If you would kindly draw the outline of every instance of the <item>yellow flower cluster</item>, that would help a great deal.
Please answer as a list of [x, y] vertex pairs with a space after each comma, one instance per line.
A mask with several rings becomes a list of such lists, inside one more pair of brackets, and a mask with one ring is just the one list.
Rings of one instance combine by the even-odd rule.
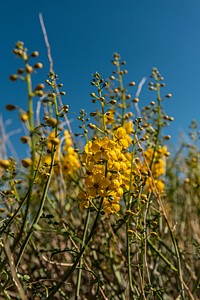
[[73, 143], [69, 133], [66, 129], [64, 133], [65, 144], [63, 147], [63, 149], [64, 153], [61, 161], [62, 171], [63, 169], [63, 174], [66, 176], [74, 174], [80, 167], [80, 163], [78, 154], [75, 150], [73, 146]]
[[81, 206], [88, 207], [89, 203], [93, 198], [102, 197], [104, 198], [103, 205], [104, 212], [108, 214], [118, 212], [120, 209], [119, 201], [124, 191], [123, 173], [124, 173], [128, 166], [129, 162], [126, 157], [125, 153], [125, 149], [130, 145], [131, 139], [124, 128], [120, 127], [115, 130], [112, 139], [105, 137], [92, 140], [87, 143], [84, 149], [83, 160], [86, 170], [86, 174], [84, 183], [86, 192], [85, 193], [81, 192], [78, 197], [82, 200]]
[[[85, 168], [84, 187], [80, 192], [78, 196], [81, 201], [81, 207], [89, 207], [89, 205], [93, 203], [93, 199], [103, 197], [103, 209], [106, 214], [116, 213], [120, 210], [120, 206], [119, 202], [123, 194], [129, 190], [133, 191], [145, 183], [145, 191], [147, 192], [151, 191], [155, 186], [159, 192], [164, 192], [164, 184], [160, 178], [161, 176], [165, 174], [165, 161], [164, 156], [168, 153], [166, 147], [160, 148], [156, 151], [150, 148], [144, 152], [144, 159], [136, 163], [133, 158], [133, 154], [127, 151], [132, 141], [130, 134], [133, 132], [132, 123], [126, 123], [125, 127], [119, 127], [115, 130], [114, 130], [112, 138], [105, 137], [93, 139], [86, 144], [82, 157], [82, 163]], [[150, 167], [152, 176], [148, 176]]]
[[153, 148], [148, 148], [144, 153], [144, 157], [145, 157], [144, 161], [143, 170], [147, 171], [147, 173], [150, 167], [151, 171], [151, 175], [153, 175], [147, 179], [145, 186], [146, 190], [148, 191], [152, 190], [152, 186], [156, 187], [157, 191], [161, 193], [164, 192], [165, 187], [164, 183], [160, 178], [165, 174], [166, 170], [166, 157], [169, 153], [166, 146], [164, 146], [155, 151]]
[[58, 174], [61, 170], [64, 176], [66, 176], [74, 174], [76, 170], [80, 168], [80, 163], [79, 159], [78, 154], [74, 149], [72, 140], [68, 131], [66, 129], [64, 132], [64, 140], [65, 142], [63, 147], [61, 149], [61, 142], [59, 138], [55, 136], [55, 131], [52, 131], [49, 135], [47, 139], [47, 149], [49, 153], [48, 153], [42, 158], [42, 162], [41, 165], [49, 167], [51, 163], [52, 157], [51, 153], [52, 147], [54, 144], [56, 146], [56, 150], [54, 154], [54, 163], [53, 174]]

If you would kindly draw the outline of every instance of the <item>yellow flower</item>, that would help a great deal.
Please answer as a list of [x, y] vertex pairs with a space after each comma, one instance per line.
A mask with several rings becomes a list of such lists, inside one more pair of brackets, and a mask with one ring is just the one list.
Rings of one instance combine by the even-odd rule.
[[[154, 153], [154, 149], [152, 148], [148, 148], [144, 153], [145, 159], [146, 157], [146, 161], [148, 164], [148, 168], [147, 166], [145, 166], [146, 170], [147, 172], [149, 167], [151, 166], [151, 171], [153, 175], [154, 178], [158, 178], [160, 176], [165, 174], [166, 166], [165, 158], [165, 154], [167, 151], [167, 149], [165, 145], [164, 147], [160, 148], [156, 151]], [[153, 159], [153, 163], [152, 161]]]
[[119, 127], [114, 133], [114, 141], [115, 141], [120, 145], [123, 147], [127, 148], [131, 145], [132, 141], [132, 139], [130, 135], [132, 133], [133, 129], [131, 123], [125, 123], [125, 128], [123, 127]]
[[65, 130], [64, 132], [65, 146], [63, 148], [64, 151], [67, 151], [68, 147], [72, 146], [72, 142], [71, 137], [68, 131], [69, 130]]
[[113, 123], [114, 121], [115, 110], [113, 109], [109, 109], [105, 114], [105, 116], [104, 116], [106, 124], [108, 124], [108, 125]]
[[83, 160], [83, 161], [88, 162], [93, 159], [96, 163], [97, 162], [100, 160], [108, 160], [109, 156], [109, 152], [115, 145], [116, 144], [112, 141], [107, 138], [109, 137], [105, 137], [93, 141], [89, 141], [86, 145], [84, 149]]
[[76, 170], [80, 168], [80, 164], [79, 157], [77, 153], [72, 146], [72, 142], [69, 134], [68, 131], [65, 131], [64, 136], [65, 134], [65, 144], [63, 148], [63, 149], [65, 152], [61, 160], [61, 163], [60, 163], [63, 169], [63, 174], [67, 176], [67, 175], [71, 175], [75, 173]]
[[157, 192], [161, 194], [163, 193], [165, 189], [165, 185], [164, 184], [161, 180], [150, 178], [148, 178], [146, 182], [145, 187], [147, 191], [155, 191], [155, 188]]
[[103, 209], [106, 214], [110, 214], [119, 212], [120, 208], [120, 206], [118, 202], [118, 201], [113, 200], [109, 200], [106, 198], [104, 198], [103, 203]]
[[114, 133], [114, 140], [122, 146], [127, 148], [129, 145], [129, 141], [127, 140], [127, 136], [126, 131], [123, 127], [119, 127]]
[[123, 126], [127, 134], [132, 134], [133, 132], [133, 122], [131, 121], [127, 122], [124, 122]]
[[87, 194], [92, 197], [102, 196], [106, 196], [107, 194], [107, 190], [106, 190], [110, 183], [110, 181], [109, 179], [104, 177], [101, 173], [97, 173], [93, 175], [89, 175], [85, 180], [85, 185], [87, 188]]
[[80, 190], [78, 195], [77, 198], [81, 201], [80, 206], [82, 208], [88, 208], [90, 203], [89, 198], [86, 193]]

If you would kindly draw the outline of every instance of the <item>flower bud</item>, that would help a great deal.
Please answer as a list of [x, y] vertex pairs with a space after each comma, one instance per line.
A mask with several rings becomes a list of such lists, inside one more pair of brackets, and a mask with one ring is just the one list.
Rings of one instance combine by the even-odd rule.
[[42, 97], [44, 95], [44, 91], [42, 90], [37, 90], [36, 92], [35, 90], [35, 95], [36, 95], [40, 97]]
[[53, 127], [57, 125], [57, 119], [53, 118], [46, 117], [46, 119], [45, 117], [47, 125], [52, 126]]
[[32, 66], [28, 65], [26, 67], [26, 72], [28, 73], [32, 73], [33, 71], [33, 70]]
[[26, 144], [27, 143], [29, 139], [28, 136], [22, 136], [20, 139], [23, 144]]
[[10, 75], [9, 79], [12, 81], [16, 81], [18, 78], [19, 77], [15, 74], [11, 74], [13, 75]]
[[166, 96], [166, 98], [171, 98], [172, 96], [171, 92], [170, 94], [169, 92]]
[[42, 83], [38, 84], [35, 88], [35, 92], [37, 90], [43, 90], [45, 87], [46, 86]]
[[60, 139], [57, 137], [53, 137], [55, 138], [51, 138], [50, 141], [54, 146], [55, 144], [55, 146], [60, 144]]
[[39, 62], [37, 63], [33, 66], [35, 69], [39, 69], [43, 68], [43, 64]]
[[20, 118], [22, 122], [26, 122], [29, 118], [28, 113], [22, 113], [20, 116]]
[[32, 160], [29, 158], [25, 158], [21, 160], [21, 162], [24, 168], [27, 168], [31, 166], [32, 164]]
[[9, 111], [15, 110], [16, 108], [17, 107], [11, 104], [7, 104], [9, 105], [6, 105], [6, 109]]
[[168, 140], [172, 137], [170, 135], [166, 135], [165, 137], [164, 135], [164, 140]]
[[10, 161], [8, 160], [0, 159], [0, 166], [5, 169], [7, 169], [10, 165]]
[[110, 104], [114, 105], [114, 103], [115, 105], [117, 101], [113, 99], [111, 101], [110, 99]]
[[32, 52], [30, 56], [33, 57], [38, 57], [39, 56], [39, 52], [37, 51], [33, 51], [35, 52]]
[[19, 68], [17, 71], [18, 74], [20, 75], [24, 73], [24, 69], [23, 68]]
[[174, 121], [174, 118], [173, 117], [169, 117], [169, 121], [172, 121], [170, 122]]
[[134, 233], [134, 231], [129, 229], [127, 231], [128, 236], [129, 235], [133, 235]]
[[88, 126], [90, 129], [95, 129], [96, 127], [97, 126], [91, 123], [89, 123]]

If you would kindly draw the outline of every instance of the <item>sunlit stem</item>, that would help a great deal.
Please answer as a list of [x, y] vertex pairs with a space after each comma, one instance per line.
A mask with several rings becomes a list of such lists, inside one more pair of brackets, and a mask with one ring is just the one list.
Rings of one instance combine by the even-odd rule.
[[122, 109], [122, 127], [124, 123], [124, 117], [126, 113], [126, 106], [125, 91], [124, 89], [122, 76], [120, 67], [120, 63], [121, 62], [117, 61], [117, 70], [119, 78], [120, 89], [121, 93]]
[[[83, 257], [81, 257], [79, 264], [78, 274], [77, 281], [76, 290], [76, 294], [75, 299], [78, 299], [79, 297], [80, 289], [81, 277], [82, 273]], [[83, 238], [82, 240], [81, 251], [84, 246], [85, 248], [85, 245], [87, 233], [90, 217], [90, 209], [88, 209], [87, 214], [87, 215], [84, 227]]]

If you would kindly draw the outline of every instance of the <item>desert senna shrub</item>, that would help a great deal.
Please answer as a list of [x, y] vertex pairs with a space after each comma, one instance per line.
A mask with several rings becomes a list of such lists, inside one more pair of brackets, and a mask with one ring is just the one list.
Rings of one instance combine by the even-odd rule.
[[[112, 60], [114, 69], [111, 76], [106, 80], [97, 72], [93, 74], [90, 95], [93, 109], [89, 113], [82, 108], [78, 117], [79, 131], [73, 135], [66, 119], [70, 106], [61, 104], [60, 98], [66, 93], [58, 90], [64, 86], [58, 82], [58, 76], [51, 69], [45, 82], [32, 87], [32, 75], [42, 67], [41, 62], [31, 63], [39, 54], [36, 50], [30, 54], [22, 42], [18, 42], [13, 52], [23, 61], [24, 66], [9, 78], [13, 81], [20, 80], [27, 84], [27, 111], [14, 104], [7, 104], [7, 110], [17, 110], [25, 133], [20, 139], [23, 147], [28, 147], [30, 154], [19, 162], [13, 157], [0, 157], [1, 203], [0, 209], [1, 219], [1, 259], [0, 263], [1, 279], [1, 296], [7, 299], [18, 296], [22, 299], [36, 298], [47, 299], [142, 299], [195, 299], [198, 295], [199, 276], [198, 271], [198, 221], [199, 213], [197, 209], [199, 198], [198, 135], [197, 124], [193, 122], [191, 128], [192, 145], [181, 145], [180, 150], [173, 157], [168, 150], [169, 135], [164, 133], [173, 119], [164, 112], [163, 103], [173, 96], [169, 93], [162, 97], [162, 90], [165, 86], [164, 79], [156, 68], [152, 69], [149, 87], [153, 100], [143, 108], [139, 108], [141, 86], [132, 81], [126, 85], [126, 62], [121, 60], [120, 55], [115, 53]], [[191, 224], [187, 213], [189, 209], [194, 218]]]

